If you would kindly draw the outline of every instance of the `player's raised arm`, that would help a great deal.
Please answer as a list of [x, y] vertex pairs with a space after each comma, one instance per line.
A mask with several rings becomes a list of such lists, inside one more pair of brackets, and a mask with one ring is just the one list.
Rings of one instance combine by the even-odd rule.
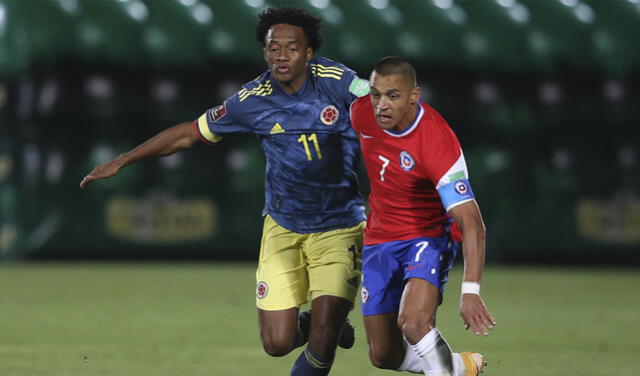
[[484, 266], [485, 250], [485, 227], [479, 209], [475, 200], [471, 200], [451, 208], [449, 212], [462, 229], [462, 243], [464, 258], [464, 273], [460, 307], [460, 313], [464, 321], [466, 330], [470, 328], [477, 335], [481, 334], [488, 335], [490, 330], [495, 326], [495, 321], [489, 312], [484, 302], [480, 296], [480, 282]]
[[181, 150], [191, 147], [199, 138], [193, 128], [193, 123], [180, 123], [169, 128], [159, 133], [133, 149], [120, 155], [114, 159], [97, 166], [87, 175], [83, 179], [80, 184], [80, 188], [85, 188], [92, 180], [108, 178], [118, 173], [120, 169], [129, 164], [148, 158], [169, 155]]

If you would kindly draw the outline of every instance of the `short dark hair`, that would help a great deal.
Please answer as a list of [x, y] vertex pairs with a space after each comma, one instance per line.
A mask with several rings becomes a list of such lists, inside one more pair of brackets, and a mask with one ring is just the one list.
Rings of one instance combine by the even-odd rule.
[[373, 69], [376, 72], [381, 75], [402, 74], [404, 78], [408, 83], [413, 85], [414, 87], [417, 86], [415, 69], [411, 63], [405, 59], [400, 57], [394, 56], [388, 56], [379, 60], [375, 65]]
[[266, 36], [270, 27], [276, 24], [285, 24], [303, 28], [307, 40], [308, 46], [312, 48], [314, 52], [319, 50], [323, 42], [323, 38], [320, 31], [322, 27], [322, 20], [314, 16], [309, 12], [303, 9], [290, 7], [281, 7], [277, 8], [269, 8], [259, 13], [258, 17], [259, 21], [255, 29], [255, 35], [257, 40], [264, 48]]

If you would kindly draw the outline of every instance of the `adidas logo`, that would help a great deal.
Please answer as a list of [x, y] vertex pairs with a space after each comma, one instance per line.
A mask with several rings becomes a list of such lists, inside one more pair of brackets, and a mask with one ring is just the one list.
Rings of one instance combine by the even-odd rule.
[[270, 131], [270, 134], [275, 134], [284, 133], [285, 131], [285, 129], [278, 123], [276, 123], [272, 128]]

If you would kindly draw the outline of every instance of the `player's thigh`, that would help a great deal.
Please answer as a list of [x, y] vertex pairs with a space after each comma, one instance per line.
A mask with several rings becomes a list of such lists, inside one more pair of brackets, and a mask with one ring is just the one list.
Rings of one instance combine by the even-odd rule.
[[445, 285], [448, 280], [448, 274], [452, 267], [455, 259], [457, 244], [446, 237], [424, 237], [410, 240], [406, 242], [406, 250], [403, 255], [402, 265], [404, 270], [404, 278], [405, 282], [412, 278], [422, 279], [435, 287], [439, 293], [438, 300], [438, 305], [441, 301], [441, 298], [444, 292]]
[[363, 248], [363, 265], [362, 269], [363, 275], [361, 294], [361, 302], [362, 312], [364, 316], [378, 315], [393, 312], [398, 312], [404, 284], [403, 280], [402, 257], [402, 242], [390, 242], [373, 245], [368, 245]]
[[301, 247], [306, 235], [290, 231], [277, 224], [270, 216], [265, 216], [258, 268], [256, 274], [256, 303], [258, 308], [269, 311], [283, 310], [299, 306], [307, 301], [308, 281], [306, 270], [306, 263], [302, 253]]
[[404, 353], [405, 349], [401, 332], [397, 325], [397, 320], [398, 316], [397, 312], [392, 312], [383, 314], [364, 316], [363, 318], [369, 349], [369, 356], [373, 364], [378, 367], [392, 369], [397, 369], [404, 357]]
[[313, 299], [319, 296], [328, 295], [340, 297], [353, 303], [360, 281], [362, 237], [365, 222], [351, 227], [319, 233], [311, 234], [304, 244], [304, 253], [308, 265], [307, 269], [309, 278], [309, 290]]

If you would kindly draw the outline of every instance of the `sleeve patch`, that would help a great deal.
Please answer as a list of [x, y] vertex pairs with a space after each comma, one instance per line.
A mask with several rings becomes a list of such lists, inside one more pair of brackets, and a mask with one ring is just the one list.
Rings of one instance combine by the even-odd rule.
[[355, 77], [351, 83], [348, 89], [352, 94], [358, 97], [362, 97], [368, 94], [370, 90], [369, 83], [367, 80], [362, 79], [358, 77]]
[[220, 119], [225, 116], [227, 112], [226, 107], [226, 102], [214, 108], [209, 111], [209, 118], [211, 122], [214, 122]]
[[451, 174], [447, 177], [449, 177], [449, 181], [453, 181], [466, 178], [466, 175], [464, 171], [460, 171], [453, 174]]

